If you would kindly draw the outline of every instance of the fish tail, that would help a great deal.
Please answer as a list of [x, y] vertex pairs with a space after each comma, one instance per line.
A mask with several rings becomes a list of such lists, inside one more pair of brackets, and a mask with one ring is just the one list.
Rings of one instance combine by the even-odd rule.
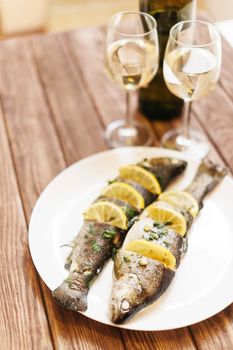
[[69, 286], [65, 280], [63, 283], [52, 292], [54, 298], [56, 302], [62, 306], [74, 311], [85, 311], [87, 308], [87, 298], [88, 288], [87, 288], [80, 286], [75, 285]]
[[214, 189], [214, 188], [224, 177], [227, 173], [227, 169], [219, 165], [214, 164], [213, 162], [207, 159], [204, 159], [201, 163], [195, 176], [192, 182], [186, 189], [186, 191], [193, 195], [196, 199], [201, 207], [203, 207], [202, 202], [204, 198], [210, 191]]
[[182, 173], [185, 169], [187, 165], [187, 162], [183, 160], [172, 158], [166, 157], [163, 157], [159, 158], [153, 158], [148, 160], [146, 159], [138, 164], [149, 171], [153, 174], [154, 174], [158, 181], [161, 187], [162, 191], [167, 187], [171, 180]]

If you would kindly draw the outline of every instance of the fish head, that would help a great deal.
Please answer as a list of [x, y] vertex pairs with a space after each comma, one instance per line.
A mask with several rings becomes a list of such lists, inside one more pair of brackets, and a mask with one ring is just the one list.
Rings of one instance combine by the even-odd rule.
[[115, 281], [114, 288], [111, 297], [111, 302], [110, 315], [111, 319], [114, 323], [118, 323], [122, 321], [131, 314], [138, 305], [138, 301], [143, 291], [141, 285], [140, 280], [136, 274], [132, 273], [128, 273], [123, 276], [119, 279]]

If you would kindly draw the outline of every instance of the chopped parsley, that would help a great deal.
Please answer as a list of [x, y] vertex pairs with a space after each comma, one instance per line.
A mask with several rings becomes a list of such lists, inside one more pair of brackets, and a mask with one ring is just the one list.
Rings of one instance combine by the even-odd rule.
[[114, 238], [116, 234], [116, 230], [114, 229], [107, 229], [103, 231], [101, 235], [105, 238], [109, 239], [113, 239]]
[[93, 251], [96, 253], [100, 252], [101, 251], [101, 247], [95, 240], [92, 244], [92, 246], [91, 246]]
[[158, 229], [161, 229], [165, 227], [165, 225], [160, 223], [154, 222], [153, 225], [155, 227]]
[[123, 257], [124, 262], [129, 263], [131, 260], [129, 256], [126, 255], [124, 256]]
[[151, 231], [148, 236], [149, 240], [155, 240], [153, 239], [158, 240], [159, 236], [157, 233], [158, 232]]
[[149, 241], [157, 240], [162, 238], [168, 234], [168, 229], [164, 224], [156, 223], [157, 222], [153, 223], [153, 228], [150, 228], [147, 224], [144, 228], [145, 233], [146, 232], [144, 235], [144, 239], [148, 240]]

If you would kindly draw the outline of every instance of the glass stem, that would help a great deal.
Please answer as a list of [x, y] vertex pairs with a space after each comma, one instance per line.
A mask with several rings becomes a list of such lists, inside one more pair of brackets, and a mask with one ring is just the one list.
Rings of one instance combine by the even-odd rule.
[[190, 139], [190, 135], [189, 131], [190, 125], [191, 109], [192, 105], [192, 101], [185, 101], [183, 117], [183, 135], [186, 139]]
[[131, 126], [132, 124], [133, 115], [132, 106], [132, 92], [130, 91], [126, 91], [126, 122], [128, 126]]

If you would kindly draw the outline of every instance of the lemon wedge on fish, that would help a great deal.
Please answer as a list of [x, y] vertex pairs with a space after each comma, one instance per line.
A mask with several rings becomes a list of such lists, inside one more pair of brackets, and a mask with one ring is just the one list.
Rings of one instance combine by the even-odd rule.
[[199, 206], [197, 201], [190, 193], [183, 191], [173, 190], [175, 191], [166, 191], [161, 194], [160, 193], [159, 200], [164, 201], [170, 204], [175, 207], [182, 209], [182, 208], [188, 211], [192, 216], [194, 218], [196, 217], [199, 211]]
[[84, 214], [84, 218], [87, 220], [95, 220], [99, 222], [106, 223], [115, 227], [125, 230], [127, 229], [127, 225], [128, 221], [126, 216], [122, 208], [113, 203], [106, 201], [99, 201], [99, 202], [92, 204], [87, 210]]
[[156, 260], [162, 263], [165, 267], [169, 269], [174, 270], [176, 266], [176, 259], [174, 255], [166, 248], [158, 244], [144, 240], [135, 240], [127, 243], [125, 249], [139, 254], [146, 257]]
[[150, 192], [154, 194], [160, 194], [161, 192], [161, 188], [159, 183], [155, 176], [151, 173], [145, 169], [139, 166], [135, 165], [129, 165], [119, 169], [120, 176], [124, 179], [133, 181], [139, 184], [145, 188]]
[[139, 210], [144, 209], [145, 205], [144, 199], [140, 193], [130, 185], [122, 182], [114, 182], [114, 183], [110, 185], [103, 190], [102, 195], [107, 196], [105, 197], [115, 198], [124, 201], [129, 204], [135, 208]]
[[187, 228], [185, 217], [179, 212], [176, 210], [170, 207], [165, 205], [161, 205], [158, 201], [158, 203], [155, 202], [149, 206], [145, 209], [146, 213], [157, 223], [166, 224], [167, 227], [173, 229], [176, 233], [182, 235], [180, 236], [184, 236], [186, 232]]

